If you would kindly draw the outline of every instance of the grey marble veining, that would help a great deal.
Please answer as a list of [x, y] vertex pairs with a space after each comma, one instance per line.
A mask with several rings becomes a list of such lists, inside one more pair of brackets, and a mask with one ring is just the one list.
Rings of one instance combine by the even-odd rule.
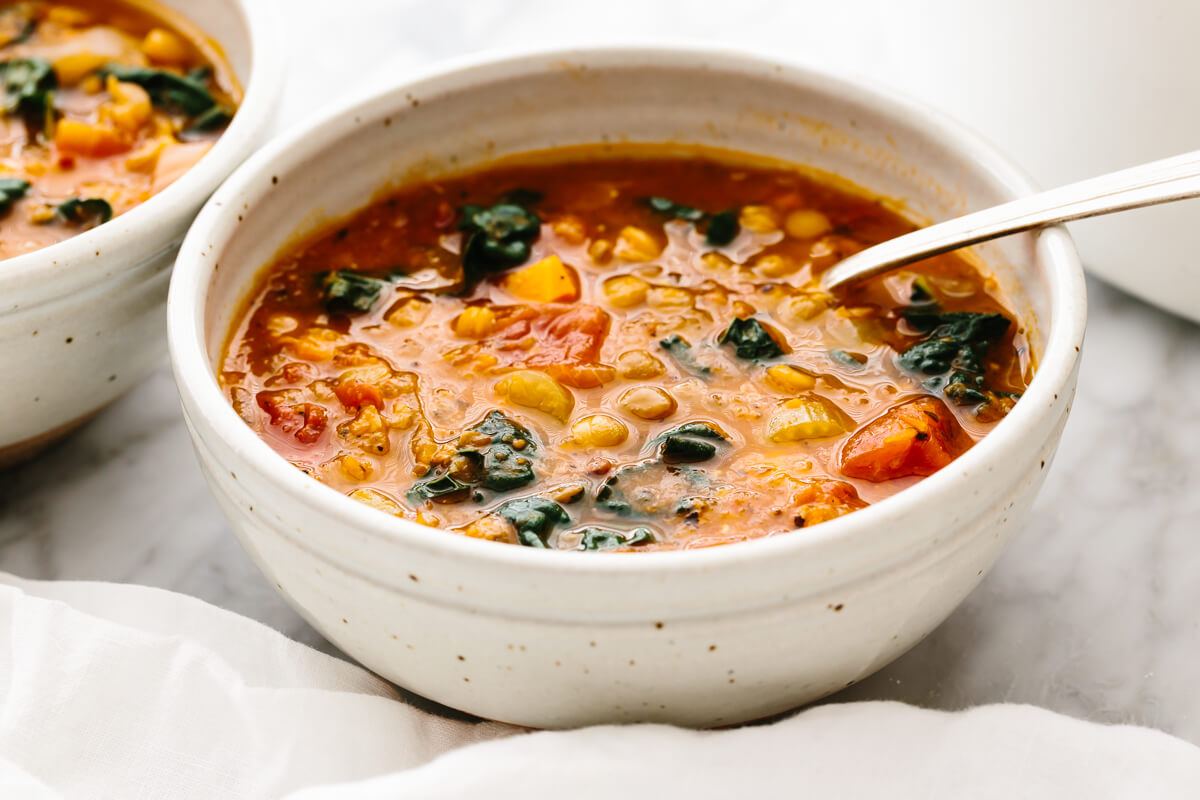
[[[1200, 694], [1193, 688], [1200, 647], [1200, 436], [1200, 329], [1092, 281], [1091, 315], [1077, 400], [1055, 464], [1025, 529], [976, 592], [935, 633], [896, 663], [834, 699], [897, 699], [942, 709], [998, 701], [1029, 702], [1090, 720], [1151, 724], [1200, 744]], [[328, 645], [291, 610], [253, 567], [224, 522], [199, 473], [179, 413], [174, 385], [167, 366], [58, 447], [29, 464], [0, 474], [0, 569], [26, 577], [134, 582], [178, 590], [264, 622], [294, 638], [328, 649]], [[605, 13], [588, 17], [579, 5], [537, 2], [344, 2], [335, 18], [302, 13], [325, 5], [306, 1], [287, 3], [283, 31], [292, 67], [278, 126], [285, 127], [340, 96], [341, 83], [367, 63], [375, 79], [389, 80], [430, 59], [489, 46], [554, 43], [533, 33], [559, 27], [572, 38], [582, 38], [585, 18], [592, 36], [612, 39], [625, 34], [669, 33], [747, 43], [764, 39], [783, 49], [782, 34], [768, 24], [773, 15], [794, 15], [794, 6], [767, 2], [738, 3], [739, 21], [696, 12], [697, 4], [605, 2]]]

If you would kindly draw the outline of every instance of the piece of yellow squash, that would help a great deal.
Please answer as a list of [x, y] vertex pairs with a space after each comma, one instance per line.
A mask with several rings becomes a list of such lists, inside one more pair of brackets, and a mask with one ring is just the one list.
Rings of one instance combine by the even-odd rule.
[[575, 301], [579, 296], [579, 285], [575, 272], [556, 255], [553, 255], [507, 274], [502, 281], [502, 286], [512, 294], [524, 300], [543, 303]]

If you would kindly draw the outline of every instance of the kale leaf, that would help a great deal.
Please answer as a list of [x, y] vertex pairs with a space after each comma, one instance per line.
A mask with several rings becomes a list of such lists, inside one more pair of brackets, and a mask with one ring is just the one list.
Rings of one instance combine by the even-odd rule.
[[707, 474], [701, 469], [692, 466], [667, 464], [660, 460], [649, 460], [624, 466], [604, 481], [595, 497], [596, 506], [599, 510], [623, 517], [633, 516], [643, 518], [661, 517], [674, 507], [670, 505], [673, 499], [711, 486]]
[[541, 497], [530, 497], [507, 501], [498, 508], [496, 513], [509, 522], [517, 529], [517, 537], [520, 544], [532, 547], [547, 548], [547, 538], [556, 525], [569, 523], [571, 518], [564, 508], [556, 502]]
[[190, 75], [181, 75], [173, 72], [145, 67], [110, 63], [99, 72], [103, 76], [112, 75], [120, 81], [138, 84], [146, 90], [155, 106], [196, 118], [213, 109], [218, 103], [206, 86], [204, 81]]
[[482, 478], [480, 483], [484, 488], [498, 492], [507, 492], [533, 482], [536, 478], [529, 455], [538, 448], [532, 436], [528, 430], [512, 421], [500, 411], [494, 409], [483, 421], [469, 430], [491, 436], [491, 443], [482, 450]]
[[674, 218], [690, 222], [697, 222], [705, 218], [705, 213], [697, 208], [676, 203], [667, 198], [659, 196], [647, 197], [645, 201], [650, 208], [657, 212], [666, 214]]
[[683, 369], [692, 374], [702, 378], [706, 378], [711, 375], [712, 371], [711, 367], [699, 363], [691, 351], [691, 345], [679, 335], [672, 335], [659, 341], [659, 346], [666, 350]]
[[676, 203], [668, 198], [659, 196], [645, 198], [645, 203], [654, 211], [682, 220], [697, 224], [707, 219], [705, 238], [707, 244], [715, 246], [725, 246], [732, 242], [740, 230], [737, 209], [732, 209], [710, 214], [691, 206]]
[[764, 326], [757, 320], [752, 318], [744, 319], [735, 318], [717, 340], [719, 344], [731, 344], [739, 358], [754, 360], [774, 358], [783, 355], [783, 351]]
[[715, 428], [707, 423], [701, 422], [692, 422], [680, 426], [657, 437], [654, 442], [659, 444], [659, 455], [663, 462], [669, 464], [703, 462], [717, 455], [718, 445], [726, 442], [727, 438]]
[[626, 533], [595, 527], [583, 528], [579, 550], [597, 551], [642, 545], [655, 542], [653, 532], [645, 526], [640, 526], [631, 531]]
[[929, 281], [925, 276], [919, 275], [913, 281], [910, 291], [910, 303], [915, 306], [931, 306], [936, 304], [936, 297]]
[[724, 246], [730, 244], [739, 232], [740, 228], [738, 220], [738, 215], [734, 209], [711, 215], [705, 237], [706, 244], [717, 246]]
[[930, 382], [932, 388], [940, 387], [949, 399], [960, 405], [977, 404], [988, 400], [983, 360], [991, 346], [1005, 335], [1011, 322], [1001, 314], [974, 312], [957, 312], [937, 313], [910, 311], [904, 315], [910, 325], [925, 334], [925, 339], [911, 346], [899, 356], [898, 363], [910, 372], [945, 377]]
[[107, 222], [113, 218], [113, 210], [111, 206], [106, 200], [99, 198], [84, 198], [74, 197], [65, 201], [57, 207], [57, 214], [69, 223], [83, 225], [90, 228]]
[[488, 208], [474, 205], [462, 206], [459, 227], [466, 237], [462, 258], [464, 291], [468, 290], [487, 273], [506, 269], [522, 264], [530, 257], [532, 243], [539, 237], [541, 221], [537, 214], [516, 203], [499, 203]]
[[14, 178], [0, 178], [0, 216], [8, 213], [15, 201], [25, 196], [31, 187], [27, 181]]
[[982, 372], [982, 360], [988, 349], [1006, 333], [1011, 323], [1007, 318], [999, 314], [967, 312], [932, 313], [910, 312], [904, 315], [909, 324], [926, 335], [925, 339], [906, 350], [900, 357], [900, 364], [911, 371], [929, 374], [942, 374], [956, 367], [973, 372]]
[[498, 410], [493, 410], [483, 421], [467, 430], [489, 437], [487, 441], [458, 449], [456, 461], [436, 474], [414, 484], [406, 496], [415, 504], [437, 499], [441, 502], [455, 502], [466, 499], [466, 489], [481, 488], [501, 493], [510, 491], [533, 482], [536, 478], [532, 462], [537, 445], [531, 433]]
[[196, 116], [191, 122], [189, 126], [180, 132], [180, 138], [186, 141], [198, 138], [204, 134], [223, 129], [233, 118], [234, 111], [225, 105], [218, 104]]
[[320, 283], [322, 295], [326, 308], [331, 313], [358, 313], [370, 311], [379, 298], [388, 281], [353, 271], [338, 270], [318, 273], [317, 278]]
[[446, 474], [441, 474], [416, 483], [411, 487], [406, 496], [410, 503], [418, 505], [428, 500], [441, 500], [445, 498], [447, 502], [454, 502], [460, 494], [465, 495], [466, 491], [470, 489], [469, 485], [461, 482]]
[[56, 75], [50, 63], [39, 58], [25, 58], [0, 62], [0, 88], [2, 92], [3, 112], [7, 115], [15, 115], [22, 118], [32, 138], [38, 135], [49, 138], [56, 113], [53, 103], [53, 93], [58, 87]]

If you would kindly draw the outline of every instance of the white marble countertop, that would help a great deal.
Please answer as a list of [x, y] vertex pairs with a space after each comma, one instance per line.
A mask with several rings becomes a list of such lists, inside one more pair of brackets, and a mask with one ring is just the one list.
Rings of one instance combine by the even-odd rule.
[[[896, 699], [948, 709], [996, 701], [1028, 702], [1090, 720], [1149, 724], [1200, 744], [1200, 695], [1193, 687], [1200, 651], [1200, 473], [1194, 466], [1200, 434], [1200, 329], [1095, 282], [1090, 285], [1090, 319], [1078, 396], [1060, 451], [1028, 524], [984, 582], [934, 634], [897, 662], [834, 699]], [[180, 416], [174, 384], [165, 363], [152, 377], [52, 451], [22, 467], [0, 473], [0, 569], [30, 578], [105, 580], [146, 584], [184, 592], [266, 623], [303, 642], [332, 649], [288, 607], [251, 563], [227, 526], [200, 475]], [[375, 53], [391, 74], [429, 59], [493, 44], [519, 44], [527, 36], [522, 22], [539, 15], [579, 27], [572, 15], [549, 3], [448, 2], [440, 6], [388, 0], [343, 2], [335, 20], [288, 13], [285, 28], [294, 65], [280, 124], [302, 117], [336, 95], [337, 80], [350, 73], [339, 53]], [[612, 38], [623, 29], [619, 14], [644, 6], [640, 21], [665, 30], [670, 17], [661, 6], [610, 2], [602, 30]], [[729, 40], [718, 20], [700, 19], [686, 33]], [[762, 30], [744, 26], [732, 38], [745, 40]], [[746, 3], [749, 9], [770, 10], [772, 3]]]

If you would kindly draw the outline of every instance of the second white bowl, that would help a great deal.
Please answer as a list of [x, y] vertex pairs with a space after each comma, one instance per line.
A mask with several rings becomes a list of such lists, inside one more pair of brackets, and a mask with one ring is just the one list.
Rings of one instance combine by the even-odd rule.
[[0, 410], [0, 467], [28, 458], [72, 430], [145, 378], [161, 361], [166, 348], [164, 314], [168, 280], [177, 249], [199, 208], [225, 177], [263, 142], [281, 89], [282, 55], [275, 38], [269, 5], [251, 0], [209, 0], [202, 4], [181, 0], [163, 0], [164, 4], [185, 15], [223, 48], [246, 92], [232, 123], [207, 155], [171, 186], [141, 205], [99, 227], [49, 247], [0, 262]]

